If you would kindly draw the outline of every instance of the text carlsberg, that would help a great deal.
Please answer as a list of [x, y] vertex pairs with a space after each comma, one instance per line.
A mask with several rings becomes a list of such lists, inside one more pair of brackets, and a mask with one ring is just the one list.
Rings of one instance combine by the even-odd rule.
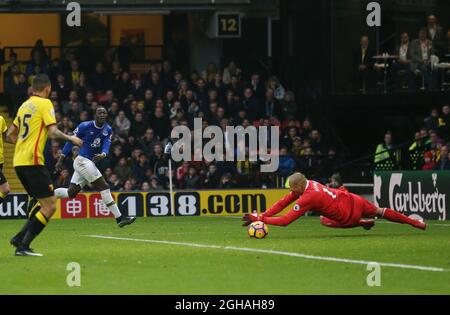
[[421, 181], [413, 182], [408, 181], [407, 184], [408, 189], [405, 192], [405, 186], [402, 187], [402, 173], [395, 173], [391, 175], [389, 186], [389, 199], [390, 207], [400, 212], [405, 212], [409, 211], [415, 213], [419, 212], [420, 213], [426, 212], [431, 213], [439, 213], [439, 220], [446, 220], [446, 199], [444, 193], [440, 193], [436, 185], [437, 179], [437, 174], [432, 174], [434, 192], [423, 192]]

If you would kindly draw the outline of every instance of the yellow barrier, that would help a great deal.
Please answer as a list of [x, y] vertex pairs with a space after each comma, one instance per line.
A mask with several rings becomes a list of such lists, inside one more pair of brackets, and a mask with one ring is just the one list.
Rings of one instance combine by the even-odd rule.
[[[285, 189], [271, 189], [249, 190], [215, 190], [193, 191], [176, 191], [173, 196], [175, 215], [180, 216], [242, 215], [254, 211], [263, 212], [289, 192]], [[141, 217], [171, 216], [171, 200], [169, 192], [114, 192], [113, 196], [122, 212], [129, 215]], [[57, 200], [57, 210], [53, 218], [57, 219], [82, 218], [96, 218], [111, 217], [112, 215], [101, 200], [100, 193], [80, 193], [76, 198]], [[7, 218], [21, 218], [26, 217], [26, 210], [27, 196], [23, 194], [10, 194], [0, 208], [0, 219]], [[290, 209], [288, 206], [284, 212]]]

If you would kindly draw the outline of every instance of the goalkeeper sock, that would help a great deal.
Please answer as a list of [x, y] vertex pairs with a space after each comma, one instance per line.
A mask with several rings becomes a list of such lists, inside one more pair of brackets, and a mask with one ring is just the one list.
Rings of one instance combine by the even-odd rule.
[[406, 216], [394, 210], [388, 208], [384, 208], [386, 209], [383, 209], [383, 214], [382, 216], [386, 219], [390, 221], [399, 223], [404, 224], [408, 224], [414, 226], [416, 225], [417, 221]]
[[54, 193], [55, 197], [59, 199], [63, 198], [67, 198], [69, 197], [68, 193], [68, 189], [66, 188], [58, 188], [56, 189], [55, 189]]
[[23, 238], [22, 242], [22, 246], [28, 249], [31, 243], [42, 231], [46, 226], [47, 225], [49, 220], [39, 211], [36, 214], [29, 222], [30, 222], [27, 230]]
[[122, 215], [116, 203], [115, 203], [110, 191], [110, 189], [106, 189], [108, 190], [101, 191], [101, 195], [103, 203], [106, 205], [113, 214], [116, 219], [120, 218]]

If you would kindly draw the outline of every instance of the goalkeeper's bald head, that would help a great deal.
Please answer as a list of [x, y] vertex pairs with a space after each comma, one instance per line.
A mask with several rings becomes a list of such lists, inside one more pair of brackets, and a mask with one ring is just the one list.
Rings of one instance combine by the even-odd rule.
[[306, 188], [307, 180], [306, 178], [302, 173], [298, 172], [293, 174], [289, 177], [289, 184], [290, 190], [298, 194], [302, 194]]

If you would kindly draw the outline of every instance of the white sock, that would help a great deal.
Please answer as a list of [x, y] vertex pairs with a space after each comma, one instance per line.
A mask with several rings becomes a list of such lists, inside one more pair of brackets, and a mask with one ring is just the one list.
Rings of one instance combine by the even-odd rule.
[[109, 204], [111, 205], [107, 206], [109, 209], [113, 214], [115, 218], [122, 216], [122, 215], [115, 202], [111, 194], [110, 189], [108, 189], [100, 192], [101, 194], [102, 200], [106, 206], [107, 205]]
[[67, 198], [69, 197], [68, 193], [68, 189], [66, 188], [58, 188], [56, 189], [55, 189], [54, 193], [55, 197], [59, 199], [62, 198]]

